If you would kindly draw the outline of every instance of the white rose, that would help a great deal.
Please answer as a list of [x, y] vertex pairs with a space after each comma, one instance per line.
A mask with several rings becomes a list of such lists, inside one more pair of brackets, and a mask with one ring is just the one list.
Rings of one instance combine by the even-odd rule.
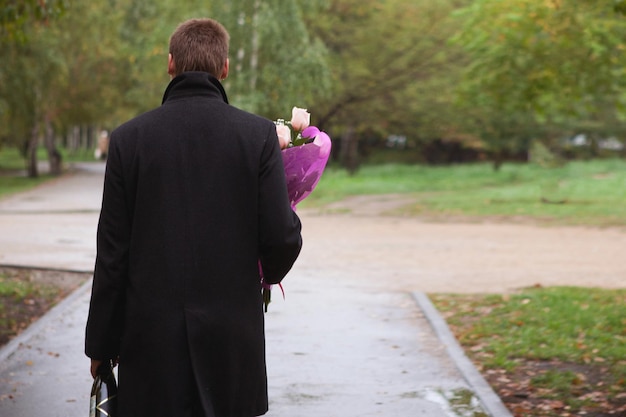
[[278, 124], [280, 125], [276, 125], [276, 130], [279, 142], [280, 148], [283, 149], [287, 148], [288, 146], [291, 142], [291, 132], [290, 128], [286, 125]]
[[303, 130], [309, 126], [310, 122], [310, 113], [308, 113], [306, 109], [299, 108], [297, 107], [293, 107], [292, 112], [292, 117], [290, 122], [292, 127], [299, 132]]

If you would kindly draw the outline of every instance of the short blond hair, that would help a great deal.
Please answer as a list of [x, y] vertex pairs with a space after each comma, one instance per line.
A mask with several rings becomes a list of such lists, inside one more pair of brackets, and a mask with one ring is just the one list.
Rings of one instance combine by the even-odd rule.
[[188, 20], [179, 25], [170, 37], [169, 50], [174, 62], [175, 76], [187, 71], [200, 71], [207, 72], [219, 79], [228, 57], [229, 40], [230, 36], [224, 26], [215, 20], [207, 18]]

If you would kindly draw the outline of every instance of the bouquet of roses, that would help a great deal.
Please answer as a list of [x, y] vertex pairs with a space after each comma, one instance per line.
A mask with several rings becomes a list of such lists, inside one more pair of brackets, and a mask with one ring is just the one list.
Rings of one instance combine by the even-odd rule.
[[[310, 126], [310, 115], [306, 109], [293, 107], [291, 121], [279, 119], [275, 122], [279, 141], [282, 153], [289, 199], [292, 207], [295, 210], [297, 204], [311, 194], [319, 181], [328, 161], [331, 149], [331, 141], [329, 136], [314, 126]], [[266, 313], [268, 305], [271, 301], [271, 285], [265, 283], [262, 270], [259, 265], [264, 303]], [[278, 284], [282, 291], [284, 297], [284, 291], [281, 284]]]

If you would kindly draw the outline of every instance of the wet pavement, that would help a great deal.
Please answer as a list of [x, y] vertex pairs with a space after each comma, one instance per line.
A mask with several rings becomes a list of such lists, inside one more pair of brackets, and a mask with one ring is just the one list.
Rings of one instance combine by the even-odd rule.
[[[301, 258], [285, 281], [286, 300], [275, 294], [266, 316], [270, 417], [356, 417], [383, 416], [476, 417], [489, 416], [506, 417], [510, 414], [463, 353], [442, 319], [424, 294], [419, 292], [387, 291], [364, 285], [354, 267], [347, 269], [315, 261], [324, 258], [314, 250], [307, 251], [307, 241], [315, 240], [315, 224], [320, 219], [301, 212], [305, 245]], [[88, 373], [89, 361], [83, 354], [83, 335], [89, 299], [88, 282], [0, 350], [0, 417], [28, 417], [37, 415], [77, 417], [88, 413], [91, 378]], [[95, 234], [101, 195], [103, 164], [78, 164], [73, 173], [26, 193], [0, 200], [0, 264], [5, 265], [81, 271], [91, 271], [95, 257]], [[367, 254], [363, 254], [362, 268], [367, 269]]]

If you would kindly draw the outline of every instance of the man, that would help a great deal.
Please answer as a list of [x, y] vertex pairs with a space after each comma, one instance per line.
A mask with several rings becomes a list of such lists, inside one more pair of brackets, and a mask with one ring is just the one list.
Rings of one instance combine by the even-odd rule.
[[275, 124], [230, 106], [219, 80], [228, 76], [228, 32], [212, 19], [193, 19], [179, 26], [170, 39], [168, 72], [172, 77], [161, 106], [120, 126], [111, 133], [97, 241], [97, 255], [86, 335], [85, 352], [92, 360], [92, 376], [102, 360], [119, 360], [118, 417], [159, 416], [251, 417], [265, 414], [268, 408], [264, 339], [264, 321], [258, 263], [260, 259], [266, 282], [279, 283], [293, 265], [301, 247], [300, 221], [290, 207]]

